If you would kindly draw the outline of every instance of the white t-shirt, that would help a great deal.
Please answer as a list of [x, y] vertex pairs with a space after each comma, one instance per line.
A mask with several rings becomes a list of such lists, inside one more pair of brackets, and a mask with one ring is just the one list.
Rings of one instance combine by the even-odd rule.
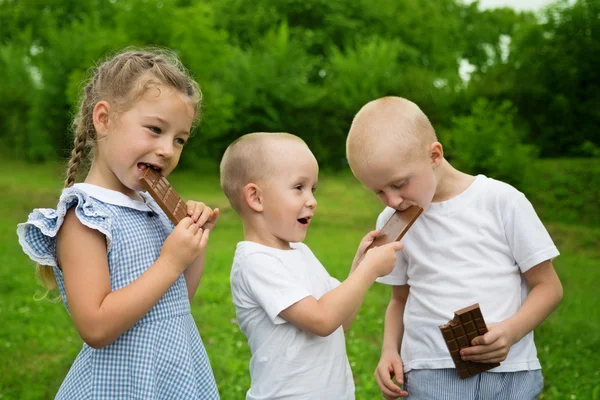
[[279, 313], [295, 303], [309, 296], [319, 298], [339, 285], [339, 281], [331, 277], [307, 246], [301, 243], [291, 243], [292, 250], [281, 250], [251, 242], [240, 242], [237, 246], [230, 278], [234, 305], [239, 326], [246, 336], [252, 353], [250, 364], [251, 386], [247, 393], [246, 400], [271, 399], [310, 400], [354, 399], [354, 384], [346, 352], [343, 327], [339, 327], [334, 333], [327, 337], [321, 337], [302, 330], [280, 317]]
[[[455, 311], [475, 303], [479, 304], [486, 323], [499, 322], [509, 318], [519, 309], [527, 294], [527, 285], [522, 273], [542, 262], [556, 257], [560, 254], [527, 198], [510, 185], [479, 175], [464, 192], [447, 201], [432, 204], [417, 220], [403, 239], [404, 249], [399, 252], [396, 266], [390, 275], [378, 279], [379, 282], [391, 285], [410, 285], [410, 291], [404, 314], [404, 333], [401, 350], [405, 371], [421, 369], [455, 368], [438, 326], [453, 318]], [[532, 331], [510, 348], [507, 359], [490, 372], [504, 372], [541, 369], [535, 346]], [[382, 227], [395, 210], [387, 207], [378, 217], [377, 228]]]

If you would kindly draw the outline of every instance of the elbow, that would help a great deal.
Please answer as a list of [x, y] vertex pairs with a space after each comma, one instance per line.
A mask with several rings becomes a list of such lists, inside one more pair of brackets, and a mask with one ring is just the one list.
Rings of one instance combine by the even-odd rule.
[[334, 326], [331, 322], [322, 318], [314, 322], [312, 333], [321, 337], [328, 337], [337, 330], [340, 326]]
[[560, 281], [558, 281], [555, 293], [556, 293], [556, 303], [557, 307], [558, 305], [561, 301], [563, 297], [563, 287]]
[[84, 342], [89, 346], [95, 349], [100, 349], [112, 343], [114, 339], [107, 330], [96, 324], [87, 324], [86, 327], [77, 328], [78, 333]]

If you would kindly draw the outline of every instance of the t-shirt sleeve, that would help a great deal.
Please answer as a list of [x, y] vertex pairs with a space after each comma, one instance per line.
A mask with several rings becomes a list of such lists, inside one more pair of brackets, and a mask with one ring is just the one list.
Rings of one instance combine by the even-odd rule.
[[[376, 279], [376, 282], [396, 286], [401, 286], [407, 284], [408, 277], [407, 276], [407, 263], [405, 257], [404, 251], [400, 249], [397, 253], [396, 265], [390, 274]], [[378, 217], [376, 225], [376, 229], [381, 229], [390, 218], [394, 211], [390, 209], [386, 209]]]
[[553, 259], [560, 254], [543, 224], [537, 215], [532, 205], [526, 197], [521, 193], [519, 193], [508, 213], [504, 223], [506, 236], [514, 257], [521, 271], [524, 272], [544, 261]]
[[311, 295], [309, 291], [295, 281], [285, 265], [278, 259], [272, 256], [260, 253], [256, 253], [248, 256], [245, 267], [241, 272], [241, 278], [244, 284], [251, 296], [265, 311], [274, 324], [281, 324], [287, 321], [279, 316], [279, 313], [299, 301]]

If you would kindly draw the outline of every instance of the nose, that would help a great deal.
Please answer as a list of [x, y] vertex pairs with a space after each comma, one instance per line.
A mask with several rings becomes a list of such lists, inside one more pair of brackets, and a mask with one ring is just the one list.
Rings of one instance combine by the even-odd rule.
[[403, 198], [393, 193], [386, 193], [385, 199], [386, 201], [386, 205], [392, 208], [396, 209], [400, 208], [400, 206], [403, 202]]
[[308, 198], [306, 204], [307, 207], [312, 209], [316, 208], [317, 204], [317, 201], [313, 193], [311, 192], [308, 196]]
[[165, 138], [159, 142], [159, 145], [157, 149], [157, 154], [161, 157], [167, 159], [173, 158], [172, 157], [174, 153], [174, 148], [172, 140], [165, 135]]

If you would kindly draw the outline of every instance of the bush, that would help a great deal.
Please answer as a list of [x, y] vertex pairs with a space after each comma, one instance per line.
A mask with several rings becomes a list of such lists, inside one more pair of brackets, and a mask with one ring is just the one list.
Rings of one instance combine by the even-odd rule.
[[531, 162], [536, 158], [537, 152], [534, 146], [522, 143], [522, 134], [515, 125], [514, 120], [516, 111], [510, 102], [506, 101], [498, 105], [491, 103], [485, 99], [478, 99], [473, 106], [470, 115], [453, 118], [451, 130], [442, 135], [448, 147], [447, 156], [455, 167], [462, 171], [473, 174], [482, 174], [519, 186], [523, 181], [525, 171]]

